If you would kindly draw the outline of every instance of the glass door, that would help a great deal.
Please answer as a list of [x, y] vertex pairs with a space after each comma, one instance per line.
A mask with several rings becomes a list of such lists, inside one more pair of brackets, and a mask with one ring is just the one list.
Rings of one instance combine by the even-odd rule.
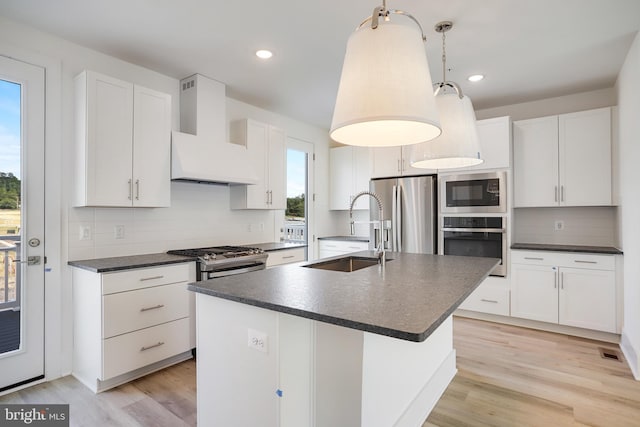
[[0, 55], [0, 392], [44, 377], [44, 149], [44, 69]]

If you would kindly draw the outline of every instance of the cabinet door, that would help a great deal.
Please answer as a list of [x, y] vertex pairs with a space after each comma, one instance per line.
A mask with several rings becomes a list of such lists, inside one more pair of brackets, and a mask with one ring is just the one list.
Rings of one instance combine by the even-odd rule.
[[546, 322], [558, 323], [558, 285], [557, 268], [552, 266], [548, 266], [517, 264], [512, 264], [511, 316]]
[[246, 196], [247, 200], [246, 205], [246, 209], [262, 209], [267, 208], [269, 194], [267, 193], [268, 189], [268, 170], [267, 166], [269, 161], [268, 150], [268, 134], [269, 132], [268, 125], [250, 120], [246, 120], [246, 143], [250, 161], [253, 169], [255, 170], [259, 180], [258, 184], [246, 186]]
[[404, 146], [400, 147], [401, 151], [400, 167], [401, 171], [401, 175], [406, 176], [418, 175], [431, 174], [436, 174], [438, 169], [429, 169], [417, 168], [411, 167], [411, 156], [412, 146]]
[[484, 169], [498, 169], [510, 167], [511, 149], [511, 133], [510, 118], [507, 116], [477, 121], [477, 128], [480, 146], [481, 157], [484, 161], [481, 165], [465, 168], [469, 170]]
[[559, 323], [565, 325], [608, 332], [616, 333], [616, 306], [615, 275], [614, 271], [568, 268], [561, 267], [560, 272], [559, 317]]
[[148, 207], [170, 207], [170, 186], [171, 172], [170, 168], [171, 154], [171, 96], [166, 94], [135, 85], [134, 92], [133, 181], [133, 206]]
[[531, 120], [517, 121], [513, 123], [514, 179], [514, 207], [540, 207], [557, 206], [559, 202], [558, 173], [558, 116], [550, 116]]
[[372, 160], [373, 164], [372, 169], [372, 178], [387, 177], [400, 176], [402, 172], [401, 158], [402, 156], [401, 147], [379, 147], [377, 148], [372, 148]]
[[330, 191], [329, 208], [332, 210], [345, 210], [349, 209], [352, 194], [353, 184], [353, 147], [337, 147], [330, 149]]
[[559, 166], [560, 200], [562, 205], [571, 206], [586, 206], [611, 205], [611, 108], [605, 108], [568, 114], [559, 115]]
[[268, 175], [269, 209], [286, 209], [286, 159], [285, 136], [285, 132], [281, 129], [269, 125], [268, 134]]
[[129, 83], [93, 72], [87, 72], [86, 87], [86, 141], [84, 141], [85, 159], [85, 176], [79, 179], [86, 179], [86, 193], [83, 205], [96, 206], [132, 206], [132, 154], [133, 132], [133, 85]]

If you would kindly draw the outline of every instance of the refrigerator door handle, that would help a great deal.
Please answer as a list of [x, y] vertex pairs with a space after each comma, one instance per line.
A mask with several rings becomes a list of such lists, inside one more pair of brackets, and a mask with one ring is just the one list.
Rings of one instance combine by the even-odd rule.
[[397, 195], [398, 189], [395, 184], [392, 188], [392, 197], [391, 220], [391, 251], [397, 251], [397, 231], [398, 233], [396, 213], [397, 207]]
[[397, 232], [397, 251], [402, 253], [402, 235], [403, 231], [402, 226], [403, 228], [402, 219], [402, 186], [398, 186], [396, 194], [396, 209], [395, 216], [396, 214]]

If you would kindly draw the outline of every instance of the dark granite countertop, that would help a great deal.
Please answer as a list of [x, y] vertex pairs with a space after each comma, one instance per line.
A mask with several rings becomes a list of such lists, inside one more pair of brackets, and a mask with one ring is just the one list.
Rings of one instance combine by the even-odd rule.
[[345, 241], [352, 241], [365, 242], [369, 242], [369, 237], [363, 236], [328, 236], [324, 237], [318, 237], [318, 240], [326, 240]]
[[266, 252], [291, 249], [298, 248], [303, 248], [308, 246], [303, 243], [296, 243], [274, 242], [269, 242], [267, 243], [256, 243], [241, 245], [239, 246], [244, 246], [262, 249]]
[[170, 255], [165, 253], [159, 253], [155, 254], [151, 254], [117, 257], [94, 259], [85, 260], [69, 261], [68, 265], [98, 273], [110, 272], [138, 268], [150, 267], [163, 265], [189, 262], [194, 261], [194, 258], [174, 255]]
[[569, 252], [587, 253], [606, 254], [623, 254], [623, 252], [615, 247], [605, 246], [595, 246], [573, 245], [545, 244], [523, 243], [513, 243], [510, 249], [531, 250], [546, 251]]
[[[193, 291], [242, 303], [315, 320], [410, 341], [420, 342], [425, 340], [464, 300], [487, 276], [498, 263], [499, 259], [471, 257], [445, 256], [388, 252], [388, 260], [383, 273], [378, 266], [368, 267], [349, 273], [302, 267], [305, 263], [290, 264], [277, 268], [191, 283], [188, 288]], [[375, 257], [375, 253], [371, 251], [364, 251], [349, 255]]]

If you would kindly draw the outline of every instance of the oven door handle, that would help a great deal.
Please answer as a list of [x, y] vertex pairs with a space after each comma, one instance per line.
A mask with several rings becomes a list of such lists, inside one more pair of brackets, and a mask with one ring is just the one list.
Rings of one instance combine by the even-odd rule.
[[248, 266], [248, 267], [222, 271], [215, 271], [207, 272], [207, 276], [209, 279], [213, 278], [217, 278], [234, 275], [244, 273], [261, 270], [265, 269], [265, 264], [260, 264], [258, 265]]
[[447, 232], [445, 231], [460, 232], [490, 232], [503, 233], [506, 231], [505, 228], [442, 228], [441, 230]]

